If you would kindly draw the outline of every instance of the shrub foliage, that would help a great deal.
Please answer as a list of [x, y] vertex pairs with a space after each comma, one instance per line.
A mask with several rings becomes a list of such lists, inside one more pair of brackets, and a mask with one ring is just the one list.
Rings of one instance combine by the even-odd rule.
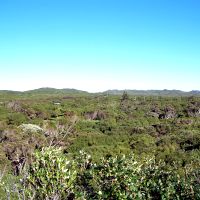
[[[161, 161], [156, 161], [154, 157], [139, 158], [133, 155], [116, 157], [101, 158], [98, 163], [94, 162], [90, 156], [82, 151], [80, 153], [77, 157], [73, 158], [69, 155], [62, 152], [61, 148], [49, 147], [36, 152], [34, 156], [35, 160], [28, 168], [24, 170], [24, 175], [20, 182], [15, 181], [17, 186], [21, 185], [21, 189], [17, 191], [19, 194], [23, 192], [25, 199], [44, 199], [48, 200], [63, 199], [117, 199], [121, 200], [130, 199], [191, 199], [200, 199], [199, 166], [195, 166], [191, 163], [180, 170], [174, 162], [174, 166], [167, 166], [165, 162]], [[5, 185], [1, 179], [1, 187], [3, 188]], [[6, 191], [8, 191], [9, 187], [6, 187]]]

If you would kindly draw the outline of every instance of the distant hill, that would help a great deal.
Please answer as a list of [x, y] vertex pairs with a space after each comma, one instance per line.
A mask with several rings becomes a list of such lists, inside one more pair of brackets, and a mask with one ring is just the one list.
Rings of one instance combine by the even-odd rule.
[[4, 95], [9, 94], [7, 95], [12, 94], [19, 94], [23, 93], [19, 91], [5, 90], [0, 90], [0, 94], [6, 94]]
[[85, 95], [90, 94], [101, 94], [108, 95], [106, 94], [113, 95], [122, 95], [124, 91], [125, 91], [130, 95], [134, 95], [141, 96], [145, 95], [146, 96], [200, 96], [200, 91], [198, 90], [193, 90], [189, 92], [185, 92], [180, 90], [166, 90], [168, 89], [161, 90], [116, 90], [108, 90], [103, 92], [95, 93], [88, 93], [90, 92], [74, 89], [66, 88], [62, 89], [58, 89], [54, 88], [45, 87], [43, 88], [35, 89], [22, 92], [18, 91], [2, 90], [0, 90], [0, 94], [3, 95], [21, 95], [25, 94], [30, 95], [54, 95], [59, 94], [63, 95], [68, 94], [72, 95], [75, 94]]
[[125, 91], [130, 95], [135, 95], [140, 96], [138, 95], [144, 96], [142, 95], [149, 96], [147, 95], [158, 96], [194, 96], [192, 95], [196, 96], [200, 96], [200, 91], [196, 90], [190, 91], [191, 92], [186, 92], [179, 90], [168, 90], [164, 89], [164, 90], [108, 90], [102, 93], [105, 93], [103, 94], [118, 95], [122, 95], [124, 91]]
[[200, 95], [200, 91], [198, 90], [192, 90], [190, 93], [194, 95]]
[[61, 89], [51, 88], [45, 87], [47, 88], [42, 88], [31, 90], [26, 91], [22, 92], [18, 91], [0, 90], [0, 95], [3, 96], [31, 96], [29, 95], [34, 96], [40, 95], [39, 96], [45, 95], [43, 96], [49, 96], [54, 95], [52, 96], [61, 95], [85, 95], [89, 94], [88, 92], [74, 89]]
[[80, 90], [74, 89], [67, 89], [69, 88], [64, 89], [60, 89], [45, 87], [47, 88], [42, 88], [26, 91], [23, 93], [29, 93], [34, 94], [32, 93], [39, 94], [87, 94], [88, 92]]

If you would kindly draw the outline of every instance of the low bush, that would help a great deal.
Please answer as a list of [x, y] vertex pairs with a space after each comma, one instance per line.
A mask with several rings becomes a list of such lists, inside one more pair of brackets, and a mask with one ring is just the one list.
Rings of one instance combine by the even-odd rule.
[[[142, 199], [200, 199], [200, 183], [198, 178], [200, 174], [199, 165], [192, 163], [179, 170], [175, 162], [173, 166], [167, 166], [164, 161], [158, 161], [153, 157], [140, 158], [133, 155], [127, 156], [101, 158], [98, 163], [92, 161], [92, 158], [87, 154], [81, 151], [78, 157], [72, 158], [69, 154], [64, 154], [60, 148], [48, 147], [36, 152], [35, 155], [35, 160], [24, 172], [24, 176], [17, 185], [21, 184], [21, 189], [17, 191], [20, 194], [24, 194], [27, 199], [44, 199], [48, 200], [63, 199], [110, 199], [108, 200]], [[14, 190], [3, 189], [4, 183], [0, 182], [1, 191], [5, 191], [10, 194]]]

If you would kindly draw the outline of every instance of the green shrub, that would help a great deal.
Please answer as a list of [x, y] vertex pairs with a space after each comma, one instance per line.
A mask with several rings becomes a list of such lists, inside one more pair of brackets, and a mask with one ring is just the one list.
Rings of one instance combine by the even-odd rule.
[[[50, 200], [59, 199], [57, 200], [68, 199], [96, 199], [100, 200], [104, 199], [113, 200], [151, 199], [168, 200], [173, 199], [177, 200], [184, 199], [200, 199], [200, 184], [198, 178], [200, 174], [199, 165], [198, 163], [192, 163], [179, 170], [175, 162], [173, 166], [169, 166], [163, 161], [158, 161], [153, 157], [140, 158], [133, 155], [127, 156], [105, 157], [100, 159], [98, 163], [92, 161], [91, 156], [81, 151], [79, 155], [74, 158], [69, 158], [69, 155], [64, 154], [60, 148], [48, 147], [36, 152], [35, 155], [35, 160], [30, 166], [27, 171], [24, 171], [24, 178], [20, 181], [17, 179], [10, 179], [10, 183], [6, 184], [1, 177], [0, 182], [0, 190], [16, 199], [17, 195], [21, 198], [23, 194], [27, 199]], [[16, 191], [12, 185], [18, 188]]]
[[20, 113], [11, 113], [13, 114], [9, 114], [7, 118], [7, 124], [10, 125], [17, 125], [18, 126], [23, 123], [27, 122], [27, 118], [24, 114]]
[[67, 157], [63, 154], [61, 149], [59, 148], [47, 147], [49, 148], [44, 148], [40, 151], [36, 151], [35, 156], [35, 162], [30, 166], [27, 177], [25, 182], [26, 186], [26, 192], [29, 198], [33, 197], [36, 199], [52, 199], [56, 198], [61, 199], [68, 196], [73, 192], [74, 186], [74, 182], [76, 178], [77, 173], [76, 168], [76, 163], [72, 160], [67, 159]]

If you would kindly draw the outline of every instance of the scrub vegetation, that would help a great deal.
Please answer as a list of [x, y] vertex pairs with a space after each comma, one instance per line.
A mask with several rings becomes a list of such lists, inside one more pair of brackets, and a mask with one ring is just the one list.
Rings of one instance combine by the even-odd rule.
[[199, 179], [200, 151], [200, 96], [198, 91], [183, 93], [179, 91], [108, 91], [104, 93], [93, 94], [76, 90], [59, 90], [48, 88], [24, 92], [0, 91], [0, 199], [99, 199], [200, 199], [200, 183]]

